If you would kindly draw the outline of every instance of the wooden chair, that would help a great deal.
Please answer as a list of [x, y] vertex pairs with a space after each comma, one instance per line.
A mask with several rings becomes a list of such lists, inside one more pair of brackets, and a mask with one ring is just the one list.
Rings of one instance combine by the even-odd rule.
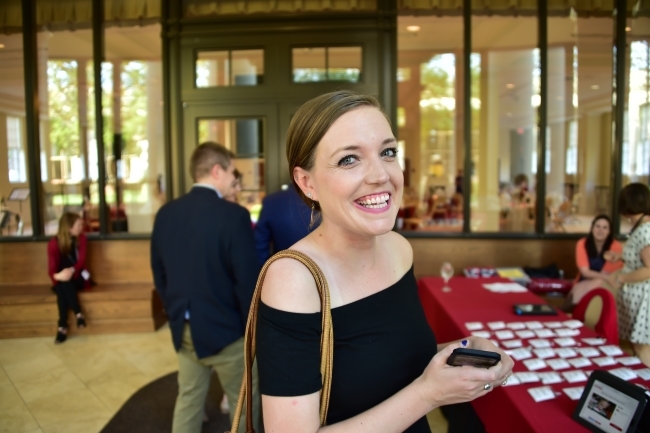
[[573, 312], [573, 318], [579, 320], [584, 323], [587, 309], [592, 300], [597, 297], [602, 298], [602, 309], [599, 317], [594, 327], [594, 329], [598, 335], [607, 339], [608, 343], [618, 345], [619, 341], [616, 304], [613, 294], [609, 290], [602, 288], [597, 288], [587, 293], [576, 306]]

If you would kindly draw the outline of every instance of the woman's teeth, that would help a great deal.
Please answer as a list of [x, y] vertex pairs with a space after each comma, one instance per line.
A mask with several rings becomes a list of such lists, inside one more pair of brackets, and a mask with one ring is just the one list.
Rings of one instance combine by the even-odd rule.
[[367, 208], [374, 209], [378, 209], [383, 208], [387, 206], [390, 195], [388, 194], [380, 194], [382, 195], [372, 196], [357, 200], [357, 203]]

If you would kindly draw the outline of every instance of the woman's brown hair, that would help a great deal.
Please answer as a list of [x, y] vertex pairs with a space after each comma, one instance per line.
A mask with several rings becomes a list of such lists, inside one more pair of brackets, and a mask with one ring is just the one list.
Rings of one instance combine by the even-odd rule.
[[364, 107], [373, 107], [384, 113], [378, 101], [372, 96], [362, 95], [346, 90], [341, 90], [321, 95], [308, 101], [297, 110], [290, 123], [287, 135], [286, 149], [291, 179], [303, 201], [309, 206], [314, 205], [314, 209], [320, 210], [319, 203], [306, 197], [295, 181], [293, 171], [297, 166], [309, 171], [313, 168], [316, 150], [320, 141], [335, 121], [343, 115], [357, 108]]
[[650, 214], [650, 190], [648, 186], [642, 183], [630, 183], [623, 188], [619, 194], [618, 207], [619, 214], [625, 216], [629, 216], [641, 214]]
[[64, 212], [59, 221], [59, 226], [58, 231], [56, 236], [58, 244], [59, 250], [61, 254], [66, 255], [70, 253], [72, 241], [70, 233], [70, 229], [72, 228], [76, 221], [80, 219], [80, 216], [77, 214], [69, 212]]

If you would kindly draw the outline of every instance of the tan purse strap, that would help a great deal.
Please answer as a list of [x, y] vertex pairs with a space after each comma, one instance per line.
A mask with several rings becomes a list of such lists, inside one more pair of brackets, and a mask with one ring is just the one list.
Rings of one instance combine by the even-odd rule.
[[253, 296], [245, 331], [245, 374], [241, 386], [230, 432], [237, 433], [239, 427], [239, 423], [245, 399], [246, 405], [246, 433], [255, 433], [253, 428], [252, 399], [252, 367], [256, 349], [256, 328], [259, 304], [264, 279], [269, 266], [276, 260], [283, 258], [290, 258], [300, 261], [313, 275], [320, 298], [322, 315], [321, 356], [320, 369], [322, 380], [322, 387], [320, 399], [320, 425], [325, 426], [329, 404], [332, 376], [333, 350], [333, 334], [329, 288], [323, 273], [316, 263], [306, 255], [296, 250], [284, 250], [271, 257], [261, 269]]

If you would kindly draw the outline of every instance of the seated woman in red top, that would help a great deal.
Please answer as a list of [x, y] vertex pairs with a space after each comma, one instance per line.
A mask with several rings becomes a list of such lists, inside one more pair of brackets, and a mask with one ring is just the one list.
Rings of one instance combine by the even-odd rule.
[[85, 285], [84, 274], [88, 274], [85, 267], [87, 241], [83, 232], [83, 221], [78, 214], [71, 213], [65, 213], [60, 217], [58, 233], [48, 244], [48, 272], [54, 286], [53, 288], [56, 294], [59, 314], [58, 328], [55, 340], [55, 344], [63, 343], [67, 337], [67, 320], [68, 310], [72, 309], [76, 316], [78, 328], [84, 328], [86, 324], [80, 308], [77, 291], [83, 289]]
[[576, 260], [579, 273], [578, 280], [569, 294], [567, 301], [574, 305], [578, 303], [589, 291], [599, 287], [609, 288], [608, 276], [624, 266], [620, 258], [622, 251], [622, 246], [618, 241], [614, 240], [611, 231], [611, 219], [606, 215], [598, 215], [594, 219], [588, 236], [579, 240], [576, 247]]

